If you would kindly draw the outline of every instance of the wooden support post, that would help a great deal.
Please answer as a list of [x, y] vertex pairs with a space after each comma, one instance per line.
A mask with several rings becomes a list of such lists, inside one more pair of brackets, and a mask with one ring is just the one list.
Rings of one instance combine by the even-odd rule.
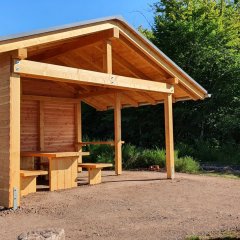
[[[76, 104], [75, 105], [75, 129], [76, 143], [82, 142], [82, 119], [81, 102]], [[82, 145], [78, 144], [76, 144], [76, 151], [81, 152], [82, 152]], [[78, 163], [82, 163], [82, 155], [80, 155], [78, 159]], [[78, 172], [81, 172], [82, 170], [82, 168], [80, 167], [78, 167]]]
[[112, 74], [112, 44], [111, 40], [107, 40], [105, 43], [104, 48], [105, 46], [103, 57], [103, 72], [105, 72], [109, 74]]
[[121, 108], [120, 95], [121, 94], [117, 93], [115, 94], [115, 98], [114, 117], [114, 124], [115, 134], [115, 138], [114, 143], [115, 141], [115, 173], [118, 175], [122, 174], [122, 150], [121, 131]]
[[166, 158], [167, 178], [169, 179], [173, 179], [175, 170], [174, 169], [174, 149], [173, 130], [173, 114], [172, 105], [173, 101], [172, 98], [172, 94], [167, 94], [164, 100], [164, 105], [165, 125], [165, 131], [166, 151]]
[[0, 184], [0, 205], [9, 208], [19, 206], [20, 202], [20, 76], [11, 73], [11, 62], [12, 58], [10, 54], [2, 54], [0, 57], [0, 125]]

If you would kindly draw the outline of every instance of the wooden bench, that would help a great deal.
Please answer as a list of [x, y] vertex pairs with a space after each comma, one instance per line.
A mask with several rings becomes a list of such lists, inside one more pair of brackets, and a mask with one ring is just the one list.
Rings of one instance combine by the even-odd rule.
[[36, 191], [36, 178], [40, 175], [47, 175], [48, 173], [47, 171], [37, 170], [20, 170], [20, 176], [21, 192], [21, 196], [25, 196], [31, 193], [37, 192]]
[[88, 169], [88, 181], [90, 185], [93, 185], [101, 183], [101, 170], [104, 168], [108, 167], [112, 167], [114, 165], [107, 163], [80, 163], [82, 164], [78, 164], [78, 166], [84, 168]]

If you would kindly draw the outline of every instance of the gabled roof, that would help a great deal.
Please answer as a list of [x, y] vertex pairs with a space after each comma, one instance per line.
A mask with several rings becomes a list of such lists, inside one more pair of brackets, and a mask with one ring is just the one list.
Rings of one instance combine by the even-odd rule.
[[[105, 18], [75, 23], [38, 31], [9, 36], [0, 38], [0, 53], [10, 51], [21, 48], [26, 48], [32, 51], [38, 51], [40, 48], [48, 45], [52, 48], [55, 44], [91, 34], [96, 34], [102, 31], [114, 28], [119, 28], [122, 39], [124, 39], [130, 44], [133, 51], [137, 51], [141, 58], [146, 58], [152, 65], [155, 69], [159, 67], [168, 79], [175, 77], [179, 79], [179, 83], [176, 96], [176, 100], [196, 99], [203, 99], [209, 96], [206, 90], [194, 80], [161, 51], [146, 38], [131, 26], [120, 16], [114, 16]], [[150, 71], [146, 66], [146, 64], [142, 63], [142, 67], [137, 64], [136, 68], [139, 72]], [[127, 56], [128, 52], [122, 53], [125, 60], [131, 63], [131, 59], [136, 58], [129, 53], [129, 57]], [[148, 80], [160, 81], [163, 76], [155, 74], [157, 76]], [[71, 44], [70, 42], [65, 44]]]

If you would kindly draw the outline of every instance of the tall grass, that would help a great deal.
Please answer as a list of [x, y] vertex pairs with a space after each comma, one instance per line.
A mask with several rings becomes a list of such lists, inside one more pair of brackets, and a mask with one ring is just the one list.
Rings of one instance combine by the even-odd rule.
[[[166, 167], [165, 162], [166, 156], [165, 150], [157, 148], [151, 149], [147, 149], [139, 148], [133, 145], [129, 144], [125, 144], [122, 149], [123, 169], [144, 169], [148, 168], [153, 165], [159, 165], [161, 169]], [[91, 145], [86, 147], [85, 151], [90, 151], [90, 156], [84, 159], [85, 161], [107, 163], [114, 163], [114, 147], [107, 145]], [[195, 173], [199, 171], [200, 167], [199, 163], [189, 156], [179, 157], [178, 155], [178, 151], [175, 151], [175, 167], [177, 172]]]

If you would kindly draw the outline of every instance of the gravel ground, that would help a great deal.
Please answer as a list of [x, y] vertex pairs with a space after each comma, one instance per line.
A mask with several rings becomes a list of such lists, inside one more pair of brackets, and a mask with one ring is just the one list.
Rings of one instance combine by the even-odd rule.
[[126, 171], [120, 176], [114, 176], [113, 172], [107, 171], [103, 173], [103, 184], [92, 186], [85, 185], [87, 178], [86, 172], [79, 174], [79, 180], [80, 186], [73, 189], [55, 192], [42, 191], [22, 198], [22, 207], [16, 211], [0, 210], [0, 240], [14, 240], [21, 232], [52, 227], [63, 228], [66, 234], [66, 239], [105, 239], [122, 239], [127, 240], [140, 239], [184, 239], [188, 235], [194, 235], [239, 228], [240, 224], [240, 181], [238, 180], [216, 177], [182, 174], [176, 174], [176, 180], [165, 180], [165, 173], [153, 172], [142, 172]]

